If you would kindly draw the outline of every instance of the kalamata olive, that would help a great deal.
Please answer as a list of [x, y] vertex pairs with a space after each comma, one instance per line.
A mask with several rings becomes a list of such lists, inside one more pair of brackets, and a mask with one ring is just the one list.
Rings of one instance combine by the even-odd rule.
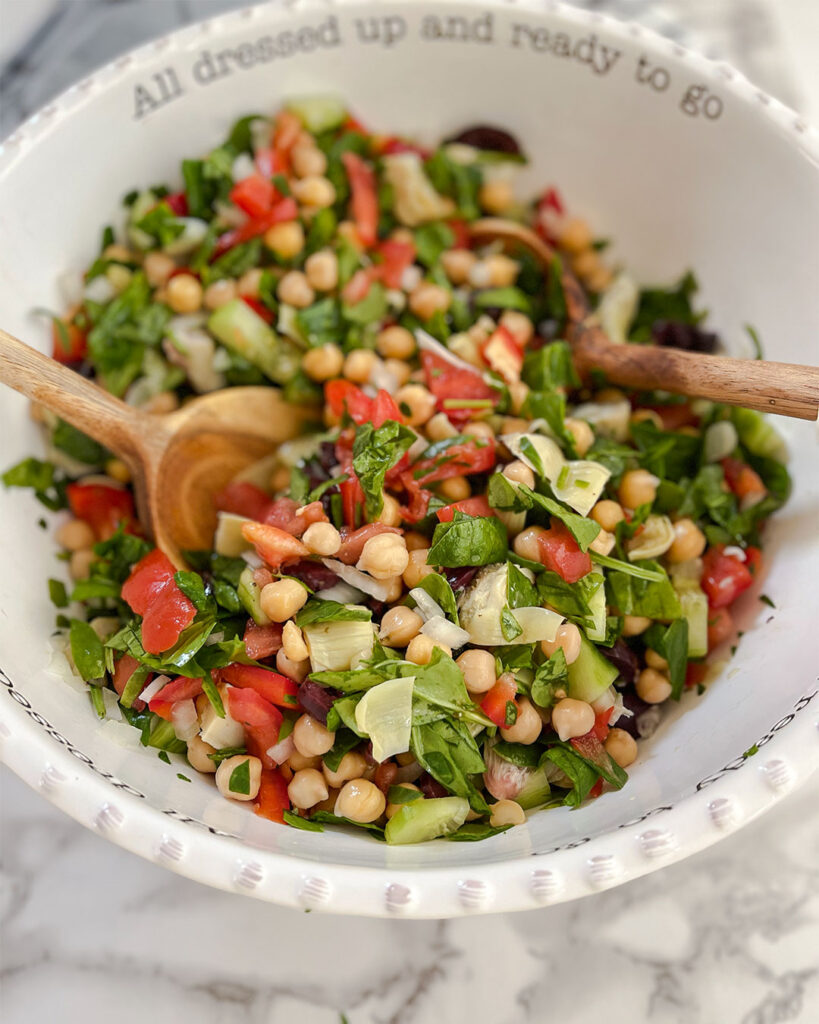
[[286, 567], [287, 575], [292, 576], [304, 583], [313, 591], [319, 591], [334, 586], [339, 580], [338, 576], [320, 562], [305, 559]]
[[450, 795], [449, 791], [426, 771], [419, 777], [417, 784], [424, 795], [427, 799], [446, 797]]
[[656, 345], [704, 353], [713, 353], [718, 346], [719, 338], [717, 334], [705, 331], [696, 325], [682, 323], [677, 321], [671, 321], [659, 320], [652, 325], [652, 339]]
[[464, 130], [446, 141], [466, 145], [481, 150], [520, 156], [521, 150], [516, 138], [504, 130], [493, 126], [483, 125], [477, 125]]
[[599, 650], [618, 670], [622, 679], [629, 683], [633, 683], [639, 670], [639, 661], [636, 655], [623, 638], [618, 638], [612, 647], [600, 647]]
[[316, 454], [316, 458], [323, 469], [328, 472], [339, 464], [336, 456], [335, 445], [329, 441], [324, 441], [319, 444]]
[[454, 592], [466, 587], [474, 578], [478, 571], [478, 567], [464, 567], [460, 568], [450, 568], [445, 570], [445, 576]]
[[529, 347], [537, 348], [553, 341], [558, 335], [560, 328], [559, 322], [555, 319], [548, 318], [541, 321], [536, 325], [536, 335]]
[[328, 713], [334, 701], [342, 694], [335, 689], [324, 687], [310, 680], [306, 680], [298, 688], [298, 701], [304, 710], [323, 725], [326, 725]]
[[624, 708], [632, 712], [631, 716], [623, 716], [617, 720], [616, 727], [622, 729], [630, 734], [636, 739], [644, 739], [650, 737], [656, 729], [662, 716], [661, 706], [645, 703], [630, 687], [622, 692]]

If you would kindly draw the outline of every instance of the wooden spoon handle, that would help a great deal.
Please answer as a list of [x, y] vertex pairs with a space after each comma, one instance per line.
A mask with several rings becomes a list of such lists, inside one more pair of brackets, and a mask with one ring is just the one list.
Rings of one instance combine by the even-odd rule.
[[133, 408], [67, 367], [41, 353], [0, 328], [0, 380], [29, 398], [40, 403], [117, 454], [129, 460], [136, 456], [135, 438], [145, 441], [145, 437], [157, 430], [156, 417]]
[[819, 368], [775, 362], [747, 360], [682, 351], [668, 348], [610, 342], [597, 328], [579, 328], [574, 342], [573, 353], [579, 371], [586, 374], [595, 369], [602, 371], [610, 382], [641, 390], [662, 390], [814, 421], [819, 417]]

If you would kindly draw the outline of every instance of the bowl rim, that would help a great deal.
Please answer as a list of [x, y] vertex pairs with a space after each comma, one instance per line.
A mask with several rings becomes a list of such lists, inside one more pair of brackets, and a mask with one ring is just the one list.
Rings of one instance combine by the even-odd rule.
[[[698, 783], [695, 791], [674, 804], [661, 806], [594, 837], [579, 839], [558, 849], [494, 863], [412, 869], [359, 867], [304, 859], [254, 847], [190, 817], [149, 804], [141, 792], [100, 767], [62, 735], [31, 704], [0, 667], [0, 683], [14, 703], [0, 707], [1, 760], [24, 781], [80, 823], [122, 847], [196, 881], [287, 906], [359, 915], [416, 918], [454, 917], [471, 912], [497, 912], [528, 909], [569, 900], [626, 882], [704, 849], [766, 811], [819, 767], [819, 688], [805, 695], [757, 741], [759, 760], [740, 755]], [[702, 75], [775, 124], [787, 139], [819, 167], [819, 134], [791, 109], [757, 88], [731, 65], [709, 59], [640, 25], [550, 0], [483, 0], [449, 0], [453, 3], [482, 8], [512, 5], [555, 17], [582, 29], [600, 27], [625, 40], [637, 38], [654, 51], [688, 61]], [[97, 91], [198, 34], [266, 15], [317, 9], [307, 0], [270, 0], [176, 29], [119, 57], [69, 88], [29, 118], [0, 144], [0, 178], [30, 146], [53, 131], [59, 122], [92, 99]], [[363, 6], [368, 0], [325, 0], [322, 8]]]

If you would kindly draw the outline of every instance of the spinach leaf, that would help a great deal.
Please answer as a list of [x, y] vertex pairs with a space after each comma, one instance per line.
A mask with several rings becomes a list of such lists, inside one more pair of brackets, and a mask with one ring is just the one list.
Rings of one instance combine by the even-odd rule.
[[478, 518], [456, 511], [453, 520], [447, 523], [440, 523], [436, 526], [426, 564], [448, 567], [479, 566], [506, 560], [508, 541], [506, 527], [497, 517]]
[[637, 453], [633, 448], [603, 436], [598, 436], [586, 454], [586, 459], [601, 463], [611, 474], [611, 483], [616, 485], [626, 470], [636, 465]]
[[63, 474], [51, 463], [29, 457], [6, 470], [0, 478], [6, 487], [33, 487], [37, 500], [51, 510], [56, 511], [67, 507], [66, 488], [67, 482]]
[[556, 702], [555, 691], [559, 689], [565, 689], [567, 678], [567, 665], [564, 652], [560, 648], [536, 669], [535, 677], [531, 685], [531, 696], [534, 703], [541, 707], [547, 708], [553, 706]]
[[444, 719], [429, 724], [417, 725], [413, 724], [411, 736], [411, 749], [419, 763], [442, 785], [451, 792], [468, 800], [473, 810], [480, 814], [487, 814], [488, 808], [483, 797], [469, 777], [485, 770], [485, 765], [477, 746], [465, 723]]
[[603, 581], [603, 575], [595, 573], [588, 574], [573, 584], [568, 584], [556, 572], [546, 571], [537, 576], [538, 592], [541, 604], [550, 606], [563, 615], [580, 622], [591, 621], [592, 613], [590, 606], [591, 599]]
[[481, 214], [478, 195], [482, 182], [481, 172], [475, 167], [457, 163], [449, 157], [443, 149], [437, 149], [424, 164], [425, 171], [436, 191], [453, 199], [457, 207], [457, 216], [467, 220], [473, 220]]
[[297, 614], [295, 618], [296, 625], [300, 627], [322, 622], [337, 621], [367, 621], [372, 619], [372, 612], [368, 609], [361, 607], [349, 607], [336, 601], [311, 598]]
[[298, 330], [311, 346], [322, 346], [329, 343], [337, 342], [342, 332], [341, 310], [338, 302], [329, 297], [320, 300], [312, 305], [298, 311], [295, 317], [296, 326]]
[[[355, 693], [337, 699], [328, 713], [327, 722], [327, 729], [336, 733], [344, 726], [364, 739], [364, 734], [360, 733], [355, 718], [355, 710], [362, 696], [362, 693]], [[384, 681], [380, 679], [376, 682]]]
[[340, 764], [345, 754], [352, 750], [361, 744], [361, 737], [349, 729], [343, 728], [336, 733], [334, 744], [330, 751], [323, 756], [323, 762], [327, 769], [334, 772], [338, 770]]
[[383, 509], [383, 488], [387, 472], [398, 464], [404, 454], [414, 443], [416, 436], [411, 429], [393, 420], [389, 420], [375, 429], [370, 422], [357, 428], [353, 448], [352, 466], [364, 493], [366, 515], [370, 522], [375, 521]]
[[310, 823], [344, 825], [364, 829], [373, 833], [374, 837], [383, 840], [384, 836], [384, 831], [383, 827], [374, 822], [361, 822], [351, 819], [337, 816], [329, 811], [316, 811], [310, 814]]
[[370, 285], [369, 290], [365, 298], [352, 305], [342, 304], [342, 314], [345, 320], [354, 324], [367, 325], [382, 319], [387, 311], [387, 302], [385, 289], [379, 282], [375, 282]]
[[302, 816], [286, 809], [283, 813], [283, 818], [284, 822], [292, 827], [305, 831], [323, 833], [324, 829], [321, 823]]
[[474, 300], [477, 309], [513, 309], [531, 316], [532, 310], [532, 303], [528, 296], [515, 285], [488, 289], [478, 292]]
[[182, 592], [194, 605], [199, 612], [211, 607], [211, 602], [206, 592], [203, 579], [198, 573], [190, 571], [177, 571], [174, 575], [174, 580], [177, 586]]
[[567, 793], [563, 801], [566, 806], [579, 807], [588, 797], [599, 776], [599, 772], [595, 766], [591, 765], [581, 757], [569, 745], [556, 745], [547, 749], [543, 759], [552, 763], [566, 775], [572, 783], [572, 787]]
[[454, 832], [445, 837], [448, 841], [459, 842], [474, 842], [483, 840], [500, 834], [510, 829], [512, 825], [493, 826], [486, 822], [471, 822], [463, 825]]
[[431, 268], [436, 265], [443, 251], [453, 247], [455, 239], [452, 229], [446, 224], [442, 222], [434, 222], [423, 225], [417, 229], [414, 236], [416, 252], [418, 261], [426, 267]]
[[66, 588], [63, 581], [55, 579], [49, 579], [48, 584], [50, 600], [58, 608], [63, 608], [67, 607], [69, 602]]
[[[195, 620], [181, 632], [176, 645], [161, 655], [153, 655], [146, 652], [142, 644], [140, 627], [134, 622], [129, 622], [124, 626], [106, 642], [106, 647], [129, 654], [155, 671], [171, 675], [181, 675], [194, 678], [204, 675], [204, 669], [196, 657], [215, 627], [216, 621], [214, 616], [208, 616], [199, 621]], [[208, 658], [217, 658], [220, 645], [212, 645], [216, 650], [208, 654]]]
[[108, 454], [105, 448], [87, 435], [62, 419], [58, 419], [52, 434], [52, 441], [55, 447], [67, 454], [72, 458], [89, 466], [101, 466], [105, 461]]
[[655, 287], [641, 290], [638, 308], [629, 333], [630, 339], [636, 342], [647, 342], [651, 340], [653, 325], [658, 321], [662, 320], [694, 325], [699, 324], [706, 314], [694, 312], [692, 300], [698, 289], [698, 283], [694, 275], [689, 270], [676, 286], [664, 289]]
[[72, 619], [70, 625], [69, 636], [70, 648], [73, 662], [80, 675], [86, 682], [103, 678], [105, 674], [105, 658], [103, 644], [91, 626], [82, 620]]
[[552, 391], [557, 388], [573, 389], [580, 386], [580, 380], [574, 367], [570, 348], [567, 342], [557, 341], [538, 349], [529, 351], [524, 359], [521, 378], [532, 390], [539, 392]]
[[523, 768], [537, 768], [543, 751], [535, 744], [524, 744], [505, 741], [501, 740], [492, 747], [493, 752], [504, 760]]
[[696, 473], [702, 451], [702, 438], [677, 432], [660, 430], [649, 419], [641, 422], [631, 424], [630, 430], [640, 452], [639, 459], [641, 466], [658, 477], [676, 480]]
[[589, 546], [599, 534], [600, 526], [595, 521], [572, 512], [554, 499], [532, 490], [523, 484], [514, 485], [500, 473], [496, 473], [490, 479], [487, 493], [488, 501], [492, 507], [517, 511], [539, 509], [551, 517], [559, 519], [567, 528], [583, 552], [587, 551]]
[[688, 621], [684, 618], [680, 618], [671, 623], [667, 628], [657, 623], [652, 624], [644, 635], [646, 646], [654, 650], [669, 662], [669, 676], [672, 686], [672, 698], [679, 701], [684, 688], [688, 658]]
[[536, 606], [540, 606], [540, 599], [536, 587], [516, 564], [508, 561], [507, 584], [507, 605], [511, 609]]
[[522, 414], [531, 420], [544, 419], [570, 459], [578, 458], [573, 435], [565, 426], [566, 410], [566, 400], [563, 394], [556, 391], [530, 391], [524, 402]]
[[455, 625], [459, 625], [459, 620], [456, 599], [453, 590], [446, 578], [439, 574], [429, 574], [421, 580], [418, 586], [429, 594], [443, 610], [445, 614]]
[[[618, 571], [610, 571], [606, 578], [608, 604], [616, 608], [624, 615], [644, 616], [652, 619], [667, 620], [680, 618], [682, 613], [677, 595], [667, 577], [659, 581], [646, 580]], [[647, 562], [644, 567], [661, 571], [657, 562]]]

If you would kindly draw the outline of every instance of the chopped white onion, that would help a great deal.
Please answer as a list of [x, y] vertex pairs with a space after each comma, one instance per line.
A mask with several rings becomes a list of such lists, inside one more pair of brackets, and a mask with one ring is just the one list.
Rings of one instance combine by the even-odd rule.
[[322, 561], [325, 566], [330, 569], [345, 582], [380, 601], [387, 601], [390, 592], [388, 586], [354, 567], [332, 558], [323, 558]]
[[615, 706], [617, 692], [613, 686], [611, 686], [594, 700], [590, 702], [593, 709], [598, 713], [609, 709]]
[[295, 746], [292, 731], [287, 737], [268, 749], [266, 753], [276, 765], [280, 765], [287, 761], [288, 759], [295, 750]]
[[705, 432], [703, 442], [703, 453], [705, 461], [709, 463], [715, 463], [731, 455], [739, 441], [737, 430], [733, 423], [729, 420], [721, 420], [710, 425]]
[[85, 286], [84, 293], [85, 299], [98, 303], [106, 303], [114, 298], [116, 291], [114, 287], [103, 274], [94, 278]]
[[254, 549], [242, 552], [240, 556], [250, 567], [254, 569], [262, 567], [265, 564], [263, 560]]
[[139, 699], [147, 703], [155, 697], [170, 680], [170, 677], [166, 675], [159, 675], [144, 687], [143, 691], [139, 695]]
[[426, 621], [434, 617], [446, 618], [444, 611], [438, 603], [431, 597], [427, 591], [420, 587], [417, 587], [410, 590], [409, 595], [416, 603], [416, 609], [421, 616]]
[[192, 217], [177, 217], [176, 222], [184, 227], [182, 233], [162, 248], [168, 255], [180, 255], [188, 253], [200, 245], [207, 234], [208, 228], [207, 222], [201, 219]]
[[192, 698], [173, 703], [171, 710], [171, 721], [176, 735], [179, 739], [187, 741], [193, 738], [199, 732], [199, 723], [195, 704]]
[[241, 152], [234, 160], [231, 169], [231, 176], [234, 182], [238, 182], [255, 175], [257, 171], [255, 163], [250, 154], [246, 152]]
[[374, 365], [369, 378], [368, 382], [376, 391], [382, 389], [393, 395], [398, 388], [398, 380], [394, 373], [387, 369], [383, 362], [377, 361]]
[[385, 293], [385, 297], [387, 302], [388, 308], [391, 312], [402, 312], [406, 306], [406, 295], [401, 291], [397, 289], [388, 289]]
[[421, 628], [420, 632], [427, 636], [433, 641], [447, 646], [454, 651], [464, 646], [470, 640], [470, 634], [444, 617], [434, 617], [427, 620]]
[[401, 289], [406, 292], [411, 292], [420, 284], [423, 278], [423, 272], [419, 266], [412, 264], [403, 270], [400, 282]]
[[316, 592], [316, 597], [321, 600], [333, 601], [342, 604], [358, 603], [364, 595], [362, 591], [343, 581], [339, 581], [332, 586], [320, 591]]
[[743, 563], [747, 560], [747, 555], [744, 549], [734, 545], [726, 546], [723, 553], [727, 556], [736, 558]]

